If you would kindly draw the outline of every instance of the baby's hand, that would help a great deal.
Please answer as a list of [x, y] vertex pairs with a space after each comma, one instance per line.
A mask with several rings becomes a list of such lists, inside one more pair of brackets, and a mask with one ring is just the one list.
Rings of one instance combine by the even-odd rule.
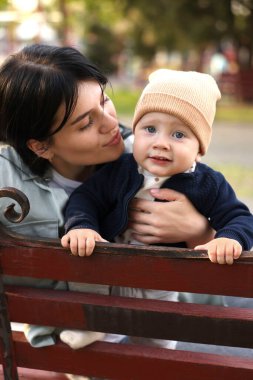
[[211, 261], [211, 262], [215, 263], [224, 264], [233, 264], [234, 259], [238, 259], [240, 256], [242, 252], [242, 247], [236, 240], [225, 238], [216, 238], [218, 239], [214, 239], [207, 243], [203, 245], [196, 246], [194, 249], [199, 250], [206, 250], [208, 251], [208, 255]]
[[96, 231], [89, 229], [75, 229], [71, 230], [61, 238], [61, 243], [64, 248], [70, 248], [72, 254], [76, 256], [90, 256], [94, 250], [95, 244], [96, 241], [100, 241], [104, 242], [107, 241], [103, 239]]

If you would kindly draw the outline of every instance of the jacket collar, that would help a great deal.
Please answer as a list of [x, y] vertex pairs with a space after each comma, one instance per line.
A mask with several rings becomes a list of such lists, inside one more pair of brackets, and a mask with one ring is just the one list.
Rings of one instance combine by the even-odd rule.
[[[12, 165], [15, 170], [18, 170], [23, 181], [27, 181], [36, 179], [41, 182], [41, 177], [36, 174], [33, 173], [23, 161], [19, 155], [13, 147], [9, 145], [3, 145], [0, 149], [0, 157], [1, 157], [6, 160]], [[43, 177], [46, 177], [42, 179], [48, 179], [49, 175], [49, 173], [48, 173]]]

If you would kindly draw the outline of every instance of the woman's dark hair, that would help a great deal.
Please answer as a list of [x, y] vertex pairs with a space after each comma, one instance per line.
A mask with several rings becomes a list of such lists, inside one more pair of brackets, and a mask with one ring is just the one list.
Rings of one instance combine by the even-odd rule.
[[69, 118], [76, 104], [78, 93], [78, 85], [83, 81], [91, 79], [97, 81], [103, 91], [108, 79], [101, 73], [99, 69], [77, 50], [70, 47], [59, 47], [35, 44], [25, 47], [19, 52], [7, 58], [0, 69], [0, 140], [13, 146], [20, 155], [24, 161], [35, 174], [44, 175], [49, 165], [48, 160], [36, 156], [27, 146], [27, 141], [32, 138], [41, 141], [49, 139], [52, 134], [52, 127], [56, 121], [56, 114], [61, 104], [65, 104], [65, 115], [54, 133], [61, 129]]

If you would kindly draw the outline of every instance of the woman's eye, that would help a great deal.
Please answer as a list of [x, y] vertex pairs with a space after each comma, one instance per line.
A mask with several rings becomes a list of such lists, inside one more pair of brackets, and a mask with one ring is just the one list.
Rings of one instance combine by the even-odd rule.
[[85, 130], [93, 125], [94, 121], [90, 116], [89, 119], [89, 120], [87, 124], [80, 127], [79, 130], [81, 131]]
[[185, 137], [184, 133], [179, 131], [177, 131], [173, 133], [173, 136], [177, 139], [183, 139], [181, 138]]
[[104, 105], [111, 100], [107, 95], [103, 95], [105, 96], [102, 96], [101, 105]]
[[151, 126], [147, 127], [145, 127], [145, 129], [148, 133], [153, 134], [156, 132], [156, 128]]

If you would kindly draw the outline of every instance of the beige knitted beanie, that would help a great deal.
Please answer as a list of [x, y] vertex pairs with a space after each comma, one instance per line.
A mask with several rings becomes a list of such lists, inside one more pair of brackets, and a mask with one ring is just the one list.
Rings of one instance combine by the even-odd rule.
[[207, 74], [197, 72], [169, 70], [170, 69], [159, 69], [150, 74], [149, 78], [149, 82], [144, 89], [136, 106], [133, 121], [133, 130], [140, 119], [146, 114], [152, 112], [161, 112], [170, 114], [177, 117], [190, 127], [192, 131], [198, 139], [200, 144], [200, 152], [203, 156], [208, 148], [211, 139], [212, 127], [216, 111], [216, 103], [221, 97], [219, 89], [213, 77]]

